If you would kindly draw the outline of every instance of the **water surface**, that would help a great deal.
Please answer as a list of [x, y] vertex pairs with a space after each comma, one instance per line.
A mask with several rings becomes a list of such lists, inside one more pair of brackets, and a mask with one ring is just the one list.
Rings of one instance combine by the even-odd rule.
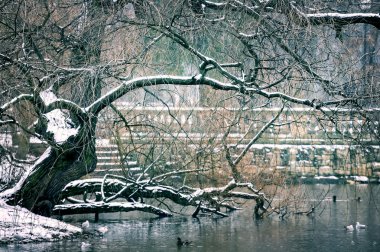
[[[155, 218], [150, 215], [130, 214], [110, 214], [100, 215], [100, 223], [93, 223], [94, 215], [68, 216], [64, 220], [78, 226], [87, 219], [92, 220], [91, 227], [108, 226], [109, 230], [104, 237], [85, 240], [80, 239], [50, 243], [30, 244], [14, 244], [0, 247], [0, 251], [133, 251], [262, 251], [266, 252], [275, 251], [380, 251], [380, 185], [306, 185], [305, 190], [309, 191], [311, 197], [326, 192], [327, 198], [337, 195], [337, 203], [327, 199], [321, 203], [313, 216], [290, 216], [282, 220], [276, 216], [259, 220], [255, 219], [252, 214], [253, 204], [249, 203], [245, 206], [245, 210], [233, 212], [229, 218], [202, 217], [194, 218], [183, 216], [178, 216], [170, 218]], [[358, 222], [367, 224], [367, 229], [350, 232], [345, 231], [343, 226]], [[186, 247], [178, 247], [175, 240], [178, 236], [184, 239], [193, 241], [193, 245]], [[85, 248], [80, 247], [82, 241], [92, 244]], [[360, 201], [355, 200], [360, 197]]]

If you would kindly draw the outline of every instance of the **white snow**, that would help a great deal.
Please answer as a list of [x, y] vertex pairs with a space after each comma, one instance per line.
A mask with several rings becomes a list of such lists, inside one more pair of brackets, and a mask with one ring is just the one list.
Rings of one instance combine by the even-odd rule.
[[[88, 186], [91, 184], [95, 183], [99, 183], [99, 184], [103, 183], [103, 178], [91, 178], [93, 179], [89, 179], [77, 180], [73, 181], [66, 185], [64, 189], [62, 191], [68, 190], [68, 188], [73, 187], [75, 188], [76, 187], [80, 188]], [[108, 179], [106, 180], [108, 185], [117, 184], [118, 184], [124, 187], [124, 186], [128, 185], [126, 183], [117, 179]]]
[[33, 214], [26, 209], [18, 206], [10, 206], [0, 199], [0, 243], [15, 242], [23, 242], [48, 241], [52, 241], [60, 239], [67, 238], [82, 232], [80, 228], [71, 225], [57, 220]]
[[8, 189], [2, 192], [0, 192], [0, 198], [4, 198], [8, 196], [9, 195], [13, 194], [18, 190], [19, 190], [27, 177], [34, 171], [34, 167], [38, 166], [38, 164], [39, 164], [49, 156], [52, 149], [49, 146], [49, 148], [45, 150], [45, 151], [34, 164], [34, 165], [26, 169], [28, 170], [22, 175], [22, 177], [13, 188]]
[[44, 143], [42, 140], [36, 137], [31, 137], [30, 139], [30, 143]]
[[47, 106], [56, 100], [57, 100], [57, 98], [55, 94], [53, 93], [51, 89], [48, 89], [39, 93], [40, 97], [44, 103], [45, 105], [46, 106]]
[[347, 14], [339, 13], [317, 13], [313, 14], [306, 14], [307, 17], [323, 17], [342, 18], [356, 18], [354, 17], [361, 18], [371, 18], [375, 17], [380, 18], [380, 15], [375, 13], [351, 13]]
[[1, 134], [0, 135], [0, 145], [5, 146], [3, 147], [12, 146], [12, 138], [11, 134], [3, 133]]
[[202, 76], [201, 74], [196, 74], [198, 75], [194, 76], [194, 79], [198, 81], [201, 80]]
[[[285, 149], [293, 149], [291, 148], [306, 150], [321, 148], [328, 150], [332, 150], [336, 149], [343, 150], [348, 149], [354, 147], [361, 147], [358, 145], [335, 145], [315, 144], [309, 144], [311, 145], [303, 144], [257, 144], [253, 144], [250, 149], [262, 149], [266, 148]], [[380, 147], [377, 145], [372, 145], [369, 147], [378, 149]], [[246, 145], [238, 145], [237, 148], [245, 148]], [[236, 146], [232, 144], [231, 144], [230, 146]]]
[[96, 146], [99, 147], [105, 147], [103, 146], [108, 147], [110, 144], [110, 140], [108, 139], [102, 139], [98, 138], [97, 140], [96, 138]]
[[79, 127], [75, 128], [73, 126], [74, 124], [69, 117], [64, 111], [59, 109], [55, 109], [45, 114], [45, 116], [48, 121], [47, 128], [47, 132], [49, 132], [53, 134], [54, 139], [56, 143], [61, 143], [66, 141], [70, 136], [74, 136], [78, 133]]
[[[272, 107], [270, 108], [250, 108], [246, 107], [242, 108], [226, 107], [223, 108], [219, 107], [182, 107], [170, 106], [170, 111], [186, 111], [190, 112], [201, 111], [241, 111], [239, 110], [254, 112], [277, 112], [281, 110], [281, 108]], [[113, 104], [119, 109], [125, 110], [144, 111], [167, 111], [169, 108], [162, 106], [137, 106], [128, 102], [121, 102], [117, 101]], [[293, 108], [284, 108], [283, 112], [313, 112], [317, 111], [313, 108], [305, 107], [295, 107]], [[329, 108], [322, 108], [321, 110], [325, 112], [350, 112], [356, 110], [334, 107]], [[361, 111], [370, 112], [380, 112], [380, 107], [364, 109]], [[289, 122], [291, 119], [291, 115], [288, 118]]]
[[[10, 163], [9, 163], [8, 159], [4, 158], [0, 159], [0, 182], [8, 184], [6, 183], [8, 183], [12, 181], [13, 179], [21, 177], [24, 171], [30, 167], [30, 165], [24, 164], [22, 168], [18, 167], [15, 166]], [[0, 188], [1, 190], [1, 186]]]
[[318, 180], [323, 179], [325, 179], [338, 180], [339, 178], [335, 176], [315, 176], [314, 178]]
[[361, 182], [368, 182], [369, 181], [368, 177], [364, 176], [352, 176], [350, 177], [354, 179], [354, 181]]

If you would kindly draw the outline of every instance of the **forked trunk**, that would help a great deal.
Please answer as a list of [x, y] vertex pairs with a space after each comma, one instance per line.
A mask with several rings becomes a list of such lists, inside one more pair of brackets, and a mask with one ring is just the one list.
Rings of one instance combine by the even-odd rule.
[[86, 136], [82, 134], [78, 134], [74, 139], [70, 138], [70, 144], [61, 145], [61, 148], [55, 148], [49, 147], [39, 159], [22, 178], [15, 187], [0, 194], [0, 198], [4, 198], [9, 205], [19, 205], [28, 209], [35, 213], [47, 216], [51, 215], [52, 208], [59, 202], [61, 190], [70, 182], [83, 176], [93, 171], [96, 167], [95, 142], [95, 138]]

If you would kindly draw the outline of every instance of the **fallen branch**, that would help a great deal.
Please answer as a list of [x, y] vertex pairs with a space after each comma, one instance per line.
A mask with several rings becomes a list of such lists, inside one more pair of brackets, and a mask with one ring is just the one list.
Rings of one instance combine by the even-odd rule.
[[99, 202], [94, 202], [92, 203], [72, 204], [56, 205], [53, 210], [53, 214], [58, 215], [80, 214], [85, 213], [102, 213], [117, 212], [121, 212], [140, 211], [150, 213], [157, 215], [161, 217], [169, 217], [173, 215], [169, 212], [164, 210], [153, 206], [141, 203], [135, 202], [113, 202], [109, 203]]
[[[62, 199], [65, 199], [76, 204], [59, 205], [54, 208], [54, 213], [66, 214], [85, 213], [107, 212], [120, 211], [132, 211], [136, 210], [143, 211], [154, 211], [146, 209], [148, 205], [142, 204], [138, 208], [135, 202], [122, 204], [118, 203], [113, 207], [106, 199], [112, 199], [123, 198], [129, 200], [132, 198], [151, 199], [169, 199], [174, 203], [183, 206], [189, 206], [197, 208], [192, 216], [197, 216], [199, 211], [212, 213], [226, 218], [227, 214], [220, 212], [220, 208], [223, 207], [229, 210], [238, 210], [236, 206], [226, 203], [226, 201], [234, 202], [231, 199], [235, 198], [255, 200], [259, 197], [265, 199], [259, 191], [254, 189], [252, 183], [236, 183], [235, 180], [230, 181], [227, 185], [222, 187], [198, 188], [193, 188], [188, 186], [177, 189], [171, 186], [159, 185], [151, 181], [125, 182], [118, 179], [110, 179], [98, 178], [96, 179], [89, 179], [74, 181], [68, 184], [62, 192]], [[72, 197], [88, 193], [88, 192], [97, 193], [101, 192], [104, 196], [102, 202], [87, 203], [75, 199]], [[245, 188], [251, 192], [232, 191], [237, 188]]]

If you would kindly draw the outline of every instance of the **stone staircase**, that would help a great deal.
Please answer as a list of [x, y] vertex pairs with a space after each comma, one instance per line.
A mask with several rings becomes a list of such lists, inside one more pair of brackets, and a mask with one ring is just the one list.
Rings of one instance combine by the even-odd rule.
[[98, 161], [97, 166], [95, 170], [90, 176], [95, 178], [102, 177], [106, 174], [118, 175], [123, 176], [128, 176], [128, 174], [133, 177], [137, 177], [141, 175], [142, 169], [139, 165], [138, 162], [131, 157], [127, 157], [123, 162], [120, 157], [117, 145], [112, 144], [109, 140], [105, 139], [98, 139], [96, 146], [96, 152]]

